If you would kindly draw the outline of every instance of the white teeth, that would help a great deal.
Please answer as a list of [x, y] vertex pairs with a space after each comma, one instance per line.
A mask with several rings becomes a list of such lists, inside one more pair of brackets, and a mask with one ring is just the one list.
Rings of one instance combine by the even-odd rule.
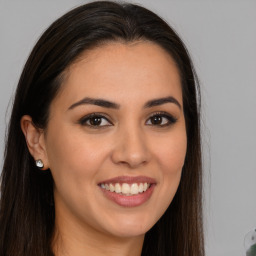
[[144, 187], [142, 183], [140, 183], [139, 186], [139, 193], [142, 193], [144, 191]]
[[125, 194], [130, 194], [130, 187], [127, 183], [123, 183], [122, 186], [122, 193]]
[[122, 185], [119, 183], [115, 183], [117, 184], [100, 184], [101, 188], [106, 189], [106, 190], [120, 194], [127, 195], [125, 196], [137, 195], [137, 194], [145, 192], [150, 186], [150, 184], [146, 183], [138, 183], [140, 184], [134, 183], [130, 184], [124, 183]]
[[144, 183], [143, 187], [143, 191], [146, 191], [148, 187], [148, 184], [146, 183]]
[[122, 191], [121, 185], [118, 183], [116, 183], [115, 186], [115, 192], [117, 193], [121, 193]]
[[133, 195], [140, 193], [139, 192], [139, 188], [137, 183], [135, 183], [131, 185], [130, 189], [130, 193]]
[[111, 192], [114, 192], [115, 191], [115, 187], [111, 184], [109, 186]]

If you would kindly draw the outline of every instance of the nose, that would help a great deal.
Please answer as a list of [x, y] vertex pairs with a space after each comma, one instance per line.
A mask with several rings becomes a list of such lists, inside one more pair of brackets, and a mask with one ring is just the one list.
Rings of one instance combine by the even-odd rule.
[[133, 128], [129, 127], [131, 128], [119, 132], [116, 138], [116, 142], [114, 148], [112, 152], [112, 161], [116, 164], [122, 164], [128, 166], [128, 167], [133, 169], [146, 164], [150, 159], [150, 151], [148, 146], [147, 145], [147, 140], [145, 136], [142, 131], [138, 128]]

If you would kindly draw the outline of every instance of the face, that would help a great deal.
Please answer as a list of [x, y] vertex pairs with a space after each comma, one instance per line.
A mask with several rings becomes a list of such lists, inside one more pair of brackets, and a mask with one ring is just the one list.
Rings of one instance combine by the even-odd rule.
[[53, 176], [55, 184], [54, 192], [56, 211], [56, 222], [63, 227], [72, 223], [72, 227], [86, 232], [112, 235], [118, 237], [132, 237], [142, 235], [150, 229], [163, 214], [171, 202], [178, 187], [185, 158], [187, 142], [182, 98], [181, 83], [177, 68], [171, 57], [161, 48], [153, 43], [145, 42], [139, 42], [131, 44], [112, 43], [87, 52], [67, 70], [67, 76], [58, 95], [51, 104], [49, 122], [44, 135], [45, 157]]

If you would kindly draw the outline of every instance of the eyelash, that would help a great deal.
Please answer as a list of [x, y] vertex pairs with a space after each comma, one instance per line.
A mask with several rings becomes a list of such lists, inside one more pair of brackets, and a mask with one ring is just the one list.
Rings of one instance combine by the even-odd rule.
[[[93, 113], [84, 117], [79, 120], [79, 123], [84, 126], [87, 126], [94, 129], [98, 129], [113, 125], [113, 123], [109, 121], [109, 120], [104, 114], [100, 113]], [[173, 116], [165, 112], [157, 112], [153, 114], [147, 119], [146, 123], [150, 120], [151, 120], [151, 124], [148, 125], [152, 126], [155, 126], [160, 127], [160, 128], [169, 126], [175, 123], [176, 123], [177, 119]], [[163, 122], [163, 118], [167, 119], [167, 122], [164, 124], [163, 125], [159, 124], [152, 124], [152, 118], [154, 118], [155, 117], [160, 117], [162, 122]], [[91, 120], [94, 118], [96, 118], [100, 122], [99, 125], [88, 124], [87, 122], [93, 121]], [[110, 124], [105, 125], [101, 125], [102, 121], [102, 119], [104, 119]]]
[[151, 126], [153, 126], [166, 127], [171, 125], [175, 123], [176, 123], [177, 119], [178, 118], [176, 118], [172, 115], [169, 114], [165, 112], [158, 112], [154, 113], [148, 118], [146, 124], [148, 121], [149, 120], [155, 117], [159, 117], [163, 119], [163, 118], [167, 119], [167, 123], [162, 125], [157, 125], [151, 124]]
[[[94, 113], [90, 114], [80, 119], [79, 122], [82, 125], [87, 126], [91, 128], [96, 129], [102, 128], [104, 127], [113, 125], [113, 123], [109, 121], [109, 120], [104, 114], [98, 113]], [[109, 125], [104, 125], [104, 126], [88, 124], [86, 123], [89, 122], [91, 119], [91, 122], [93, 118], [102, 119], [100, 120], [104, 119], [108, 121]]]

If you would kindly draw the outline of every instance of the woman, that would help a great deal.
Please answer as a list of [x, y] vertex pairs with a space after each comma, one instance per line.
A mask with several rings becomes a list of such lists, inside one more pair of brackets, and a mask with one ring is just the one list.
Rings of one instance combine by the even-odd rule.
[[199, 95], [196, 76], [184, 45], [177, 35], [166, 23], [153, 13], [141, 7], [130, 4], [121, 4], [103, 1], [86, 4], [71, 11], [53, 23], [42, 36], [34, 48], [25, 66], [18, 85], [11, 118], [2, 175], [0, 214], [0, 255], [74, 255], [184, 255], [197, 256], [204, 255], [201, 200], [201, 169]]

